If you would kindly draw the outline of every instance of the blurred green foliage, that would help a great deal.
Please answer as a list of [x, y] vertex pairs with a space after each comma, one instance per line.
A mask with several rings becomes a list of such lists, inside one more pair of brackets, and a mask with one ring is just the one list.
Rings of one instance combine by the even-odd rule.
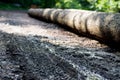
[[5, 4], [7, 3], [0, 2], [0, 9], [5, 10], [14, 10], [12, 9], [17, 10], [23, 10], [25, 8], [17, 6], [9, 3]]
[[[30, 8], [31, 5], [35, 5], [41, 8], [61, 8], [65, 9], [65, 8], [69, 9], [67, 8], [80, 9], [93, 10], [107, 12], [120, 12], [120, 0], [0, 0], [6, 3], [17, 3], [21, 5], [22, 5], [23, 8]], [[0, 6], [1, 8], [1, 4]]]
[[68, 8], [66, 9], [70, 8], [81, 9], [82, 8], [80, 2], [79, 4], [78, 0], [57, 0], [55, 6], [53, 7], [58, 8], [64, 8], [62, 9]]
[[120, 12], [120, 0], [88, 0], [89, 3], [90, 1], [91, 6], [89, 7], [93, 10], [107, 12]]

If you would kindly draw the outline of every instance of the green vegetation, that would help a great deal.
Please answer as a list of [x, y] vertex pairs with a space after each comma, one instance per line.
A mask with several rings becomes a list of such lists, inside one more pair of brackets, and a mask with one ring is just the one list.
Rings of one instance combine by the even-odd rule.
[[13, 4], [0, 2], [0, 9], [3, 10], [24, 10], [25, 8], [17, 6]]
[[[61, 8], [65, 9], [65, 8], [69, 9], [67, 8], [80, 9], [93, 10], [107, 12], [120, 12], [120, 0], [0, 0], [4, 2], [5, 3], [1, 3], [0, 1], [0, 9], [27, 9], [31, 7], [31, 5], [36, 5], [37, 7], [44, 8]], [[13, 5], [15, 3], [19, 4], [22, 6], [17, 6]]]
[[120, 12], [120, 0], [88, 0], [91, 4], [91, 9], [99, 11], [108, 12]]

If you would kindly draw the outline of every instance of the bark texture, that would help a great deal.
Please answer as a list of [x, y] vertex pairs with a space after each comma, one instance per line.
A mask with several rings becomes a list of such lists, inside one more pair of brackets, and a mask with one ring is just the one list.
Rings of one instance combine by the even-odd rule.
[[33, 17], [36, 17], [40, 19], [44, 19], [48, 21], [50, 21], [64, 25], [67, 27], [68, 27], [81, 34], [86, 35], [101, 41], [104, 42], [110, 43], [113, 44], [120, 44], [120, 14], [118, 13], [106, 13], [102, 12], [88, 11], [83, 10], [67, 9], [29, 9], [28, 14]]

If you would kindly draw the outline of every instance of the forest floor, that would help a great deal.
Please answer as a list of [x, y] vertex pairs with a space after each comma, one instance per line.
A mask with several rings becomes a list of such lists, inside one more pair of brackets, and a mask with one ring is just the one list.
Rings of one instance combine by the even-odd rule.
[[1, 9], [0, 14], [0, 80], [120, 80], [120, 52], [117, 50], [111, 48], [106, 45], [102, 44], [95, 40], [84, 37], [79, 35], [79, 36], [67, 30], [62, 28], [62, 26], [56, 24], [45, 22], [35, 19], [32, 18], [28, 16], [27, 11], [2, 11]]

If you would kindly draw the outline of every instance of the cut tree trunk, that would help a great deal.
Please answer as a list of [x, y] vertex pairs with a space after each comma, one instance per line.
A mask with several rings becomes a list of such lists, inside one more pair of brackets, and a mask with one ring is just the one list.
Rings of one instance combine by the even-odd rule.
[[33, 17], [38, 17], [36, 18], [43, 19], [49, 21], [51, 21], [55, 23], [59, 23], [60, 24], [65, 25], [65, 27], [68, 27], [77, 32], [80, 34], [82, 34], [93, 38], [106, 43], [114, 45], [119, 45], [120, 43], [120, 13], [106, 13], [102, 12], [88, 11], [83, 10], [69, 9], [29, 9], [28, 14]]

